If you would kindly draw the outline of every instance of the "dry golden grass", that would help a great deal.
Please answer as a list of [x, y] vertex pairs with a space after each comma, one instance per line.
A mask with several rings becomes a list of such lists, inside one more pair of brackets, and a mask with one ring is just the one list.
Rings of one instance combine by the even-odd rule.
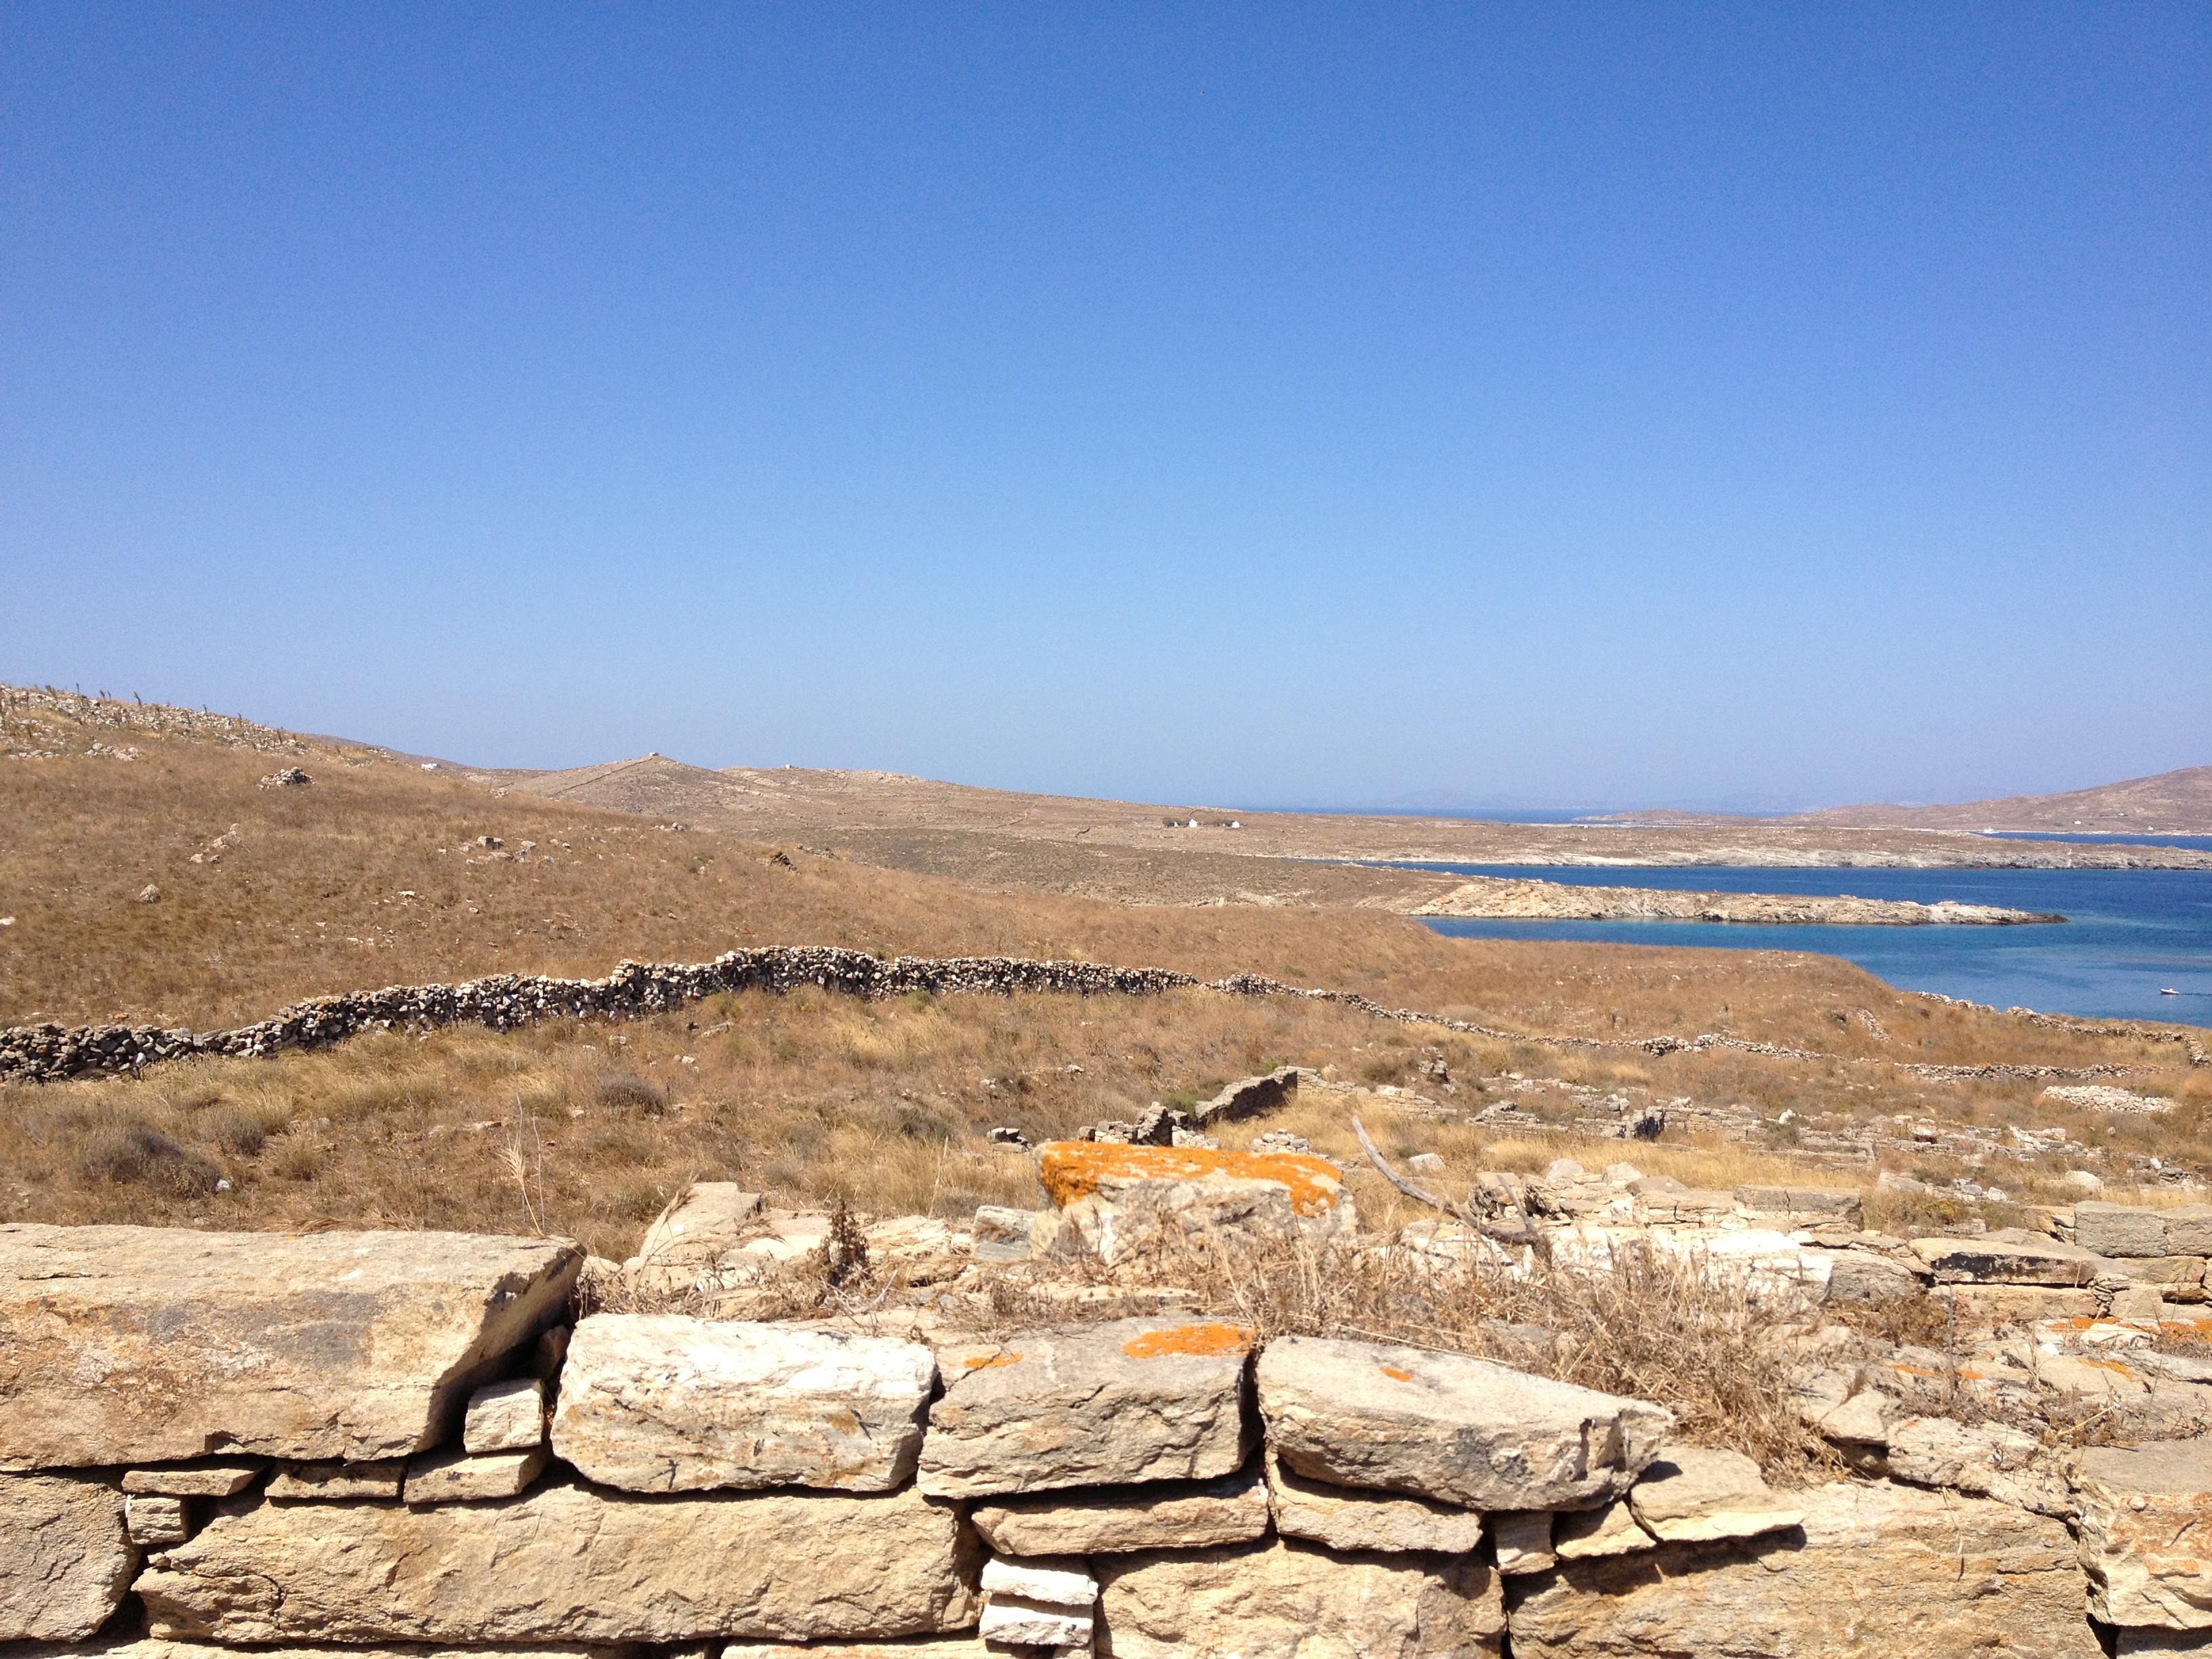
[[[2132, 1151], [2193, 1157], [2212, 1104], [2212, 1073], [2188, 1070], [2174, 1045], [2058, 1031], [1896, 993], [1846, 963], [1808, 955], [1446, 939], [1407, 920], [1367, 911], [1228, 906], [1188, 909], [977, 892], [951, 882], [761, 847], [486, 789], [362, 751], [306, 753], [309, 788], [258, 789], [281, 757], [140, 732], [140, 758], [0, 759], [0, 1022], [129, 1018], [209, 1027], [251, 1020], [308, 994], [512, 970], [596, 975], [621, 958], [697, 961], [741, 944], [829, 944], [890, 953], [1052, 955], [1325, 985], [1499, 1028], [1610, 1037], [1714, 1030], [1830, 1054], [1805, 1062], [1720, 1050], [1660, 1056], [1473, 1039], [1312, 1004], [1188, 993], [1158, 1000], [968, 999], [871, 1005], [823, 995], [743, 995], [629, 1025], [367, 1036], [330, 1052], [162, 1067], [142, 1078], [0, 1091], [0, 1214], [14, 1219], [142, 1219], [258, 1228], [346, 1224], [507, 1229], [527, 1224], [508, 1153], [544, 1170], [542, 1224], [619, 1254], [683, 1180], [720, 1175], [808, 1204], [842, 1194], [865, 1211], [958, 1212], [979, 1201], [1024, 1201], [1027, 1166], [985, 1150], [981, 1130], [1010, 1122], [1041, 1139], [1161, 1100], [1201, 1099], [1223, 1081], [1288, 1060], [1372, 1084], [1412, 1082], [1425, 1051], [1440, 1051], [1465, 1081], [1453, 1118], [1492, 1103], [1502, 1072], [1847, 1125], [1902, 1111], [1989, 1126], [2063, 1123], [2123, 1170]], [[1521, 1146], [1379, 1108], [1367, 1121], [1389, 1149], [1442, 1152], [1455, 1177], [1572, 1154], [1594, 1169], [1618, 1156], [1699, 1187], [1808, 1177], [1784, 1139], [1765, 1149], [1681, 1137], [1633, 1149], [1547, 1134]], [[2180, 1102], [2167, 1117], [2113, 1120], [2054, 1107], [2035, 1082], [1933, 1082], [1850, 1059], [2156, 1067], [2127, 1081]], [[1335, 1156], [1352, 1152], [1344, 1124], [1316, 1101], [1284, 1123]], [[1990, 1173], [2021, 1198], [2057, 1197], [2060, 1159]], [[1377, 1225], [1403, 1218], [1401, 1200], [1369, 1176], [1354, 1185]], [[1965, 1169], [1933, 1152], [1909, 1161], [1945, 1178]]]

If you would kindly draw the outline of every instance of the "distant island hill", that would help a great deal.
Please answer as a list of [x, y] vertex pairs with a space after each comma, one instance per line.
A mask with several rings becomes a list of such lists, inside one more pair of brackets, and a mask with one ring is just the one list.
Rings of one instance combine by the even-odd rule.
[[[1986, 829], [2045, 828], [2063, 812], [2110, 827], [2125, 814], [2156, 811], [2159, 829], [2212, 825], [2212, 766], [2061, 796], [1935, 808], [1861, 807], [1762, 819], [1650, 812], [1573, 823], [1534, 824], [1448, 817], [1266, 811], [1022, 793], [877, 771], [738, 767], [716, 771], [654, 755], [560, 772], [455, 769], [484, 785], [829, 852], [866, 863], [945, 874], [1009, 890], [1055, 890], [1157, 903], [1244, 902], [1348, 904], [1425, 916], [1869, 925], [2011, 924], [2063, 920], [2049, 915], [1961, 903], [1586, 886], [1393, 867], [1424, 864], [1594, 867], [1723, 866], [1776, 868], [1960, 869], [2208, 869], [2212, 852], [2109, 841], [1996, 840]], [[1951, 814], [1958, 824], [1884, 821], [1884, 815]]]

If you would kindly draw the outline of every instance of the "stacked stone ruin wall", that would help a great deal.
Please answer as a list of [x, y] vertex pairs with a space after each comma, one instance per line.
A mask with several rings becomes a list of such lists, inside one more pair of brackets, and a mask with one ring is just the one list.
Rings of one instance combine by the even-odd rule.
[[[1149, 997], [1194, 988], [1249, 998], [1283, 997], [1336, 1004], [1372, 1017], [1495, 1041], [1569, 1049], [1629, 1051], [1654, 1056], [1720, 1048], [1796, 1061], [1832, 1064], [1837, 1057], [1711, 1033], [1613, 1040], [1521, 1032], [1383, 1005], [1353, 993], [1293, 987], [1254, 974], [1206, 981], [1175, 970], [1018, 957], [883, 958], [845, 948], [803, 946], [739, 949], [697, 964], [622, 963], [606, 977], [585, 981], [511, 974], [450, 984], [386, 988], [307, 1000], [255, 1024], [212, 1032], [122, 1024], [69, 1027], [53, 1023], [0, 1029], [0, 1079], [39, 1083], [130, 1072], [192, 1055], [253, 1056], [333, 1045], [362, 1031], [477, 1025], [504, 1030], [547, 1018], [629, 1018], [672, 1012], [712, 995], [757, 989], [784, 993], [806, 987], [867, 999], [925, 992], [937, 995], [1041, 994]], [[1946, 1066], [1875, 1059], [1847, 1063], [1884, 1066], [1927, 1079], [2083, 1079], [2127, 1075], [2139, 1068], [2110, 1065], [2072, 1068], [2002, 1064]], [[2111, 1026], [2107, 1032], [2165, 1040], [2172, 1033]], [[2212, 1063], [2193, 1042], [2188, 1047], [2192, 1064]]]

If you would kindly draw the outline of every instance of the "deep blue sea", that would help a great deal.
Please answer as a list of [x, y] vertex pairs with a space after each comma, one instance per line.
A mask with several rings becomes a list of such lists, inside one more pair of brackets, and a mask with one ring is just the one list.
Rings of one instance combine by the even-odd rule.
[[1936, 992], [1984, 1004], [2092, 1017], [2140, 1018], [2212, 1026], [2212, 871], [1912, 870], [1490, 866], [1427, 864], [1417, 867], [1457, 873], [1543, 879], [1570, 884], [1838, 896], [1933, 902], [1943, 899], [2066, 915], [2067, 923], [2034, 926], [1820, 927], [1661, 922], [1562, 922], [1425, 919], [1438, 932], [1461, 937], [1557, 939], [1816, 951], [1851, 960], [1899, 988]]

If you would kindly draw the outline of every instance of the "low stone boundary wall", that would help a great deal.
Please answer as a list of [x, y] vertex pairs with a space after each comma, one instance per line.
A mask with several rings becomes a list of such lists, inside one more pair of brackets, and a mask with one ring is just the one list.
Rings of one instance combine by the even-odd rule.
[[1455, 1353], [1253, 1331], [1176, 1314], [975, 1334], [866, 1335], [816, 1320], [768, 1324], [667, 1314], [574, 1313], [580, 1254], [565, 1241], [438, 1234], [211, 1235], [123, 1227], [0, 1226], [0, 1642], [39, 1641], [42, 1658], [215, 1659], [244, 1647], [386, 1655], [398, 1646], [594, 1659], [825, 1654], [854, 1659], [1109, 1652], [1121, 1659], [1233, 1654], [1249, 1659], [1512, 1655], [1517, 1659], [1831, 1653], [2097, 1659], [2096, 1613], [2124, 1653], [2182, 1650], [2212, 1630], [2212, 1577], [2184, 1545], [2212, 1479], [2205, 1443], [2085, 1454], [2064, 1497], [2025, 1503], [1875, 1478], [1777, 1492], [1742, 1455], [1675, 1442], [1668, 1412]]
[[[1353, 993], [1292, 987], [1264, 976], [1243, 974], [1209, 982], [1176, 970], [1015, 957], [886, 958], [832, 946], [738, 949], [699, 964], [621, 963], [605, 978], [582, 981], [509, 974], [450, 984], [389, 988], [307, 1000], [252, 1025], [213, 1032], [116, 1024], [67, 1027], [53, 1023], [0, 1029], [0, 1079], [40, 1083], [126, 1072], [192, 1055], [255, 1056], [331, 1045], [364, 1030], [434, 1028], [474, 1024], [501, 1030], [544, 1018], [623, 1018], [671, 1012], [711, 995], [756, 988], [785, 992], [807, 986], [867, 999], [925, 991], [934, 994], [1019, 994], [1144, 996], [1194, 988], [1246, 997], [1285, 997], [1338, 1004], [1373, 1017], [1497, 1041], [1567, 1049], [1630, 1051], [1655, 1056], [1717, 1048], [1826, 1066], [1836, 1057], [1714, 1034], [1612, 1040], [1514, 1031], [1387, 1006]], [[2084, 1079], [2129, 1075], [2135, 1068], [2114, 1065], [2075, 1068], [2010, 1065], [1948, 1066], [1868, 1059], [1844, 1063], [1881, 1065], [1929, 1079]], [[2192, 1064], [2207, 1058], [2192, 1048]]]

